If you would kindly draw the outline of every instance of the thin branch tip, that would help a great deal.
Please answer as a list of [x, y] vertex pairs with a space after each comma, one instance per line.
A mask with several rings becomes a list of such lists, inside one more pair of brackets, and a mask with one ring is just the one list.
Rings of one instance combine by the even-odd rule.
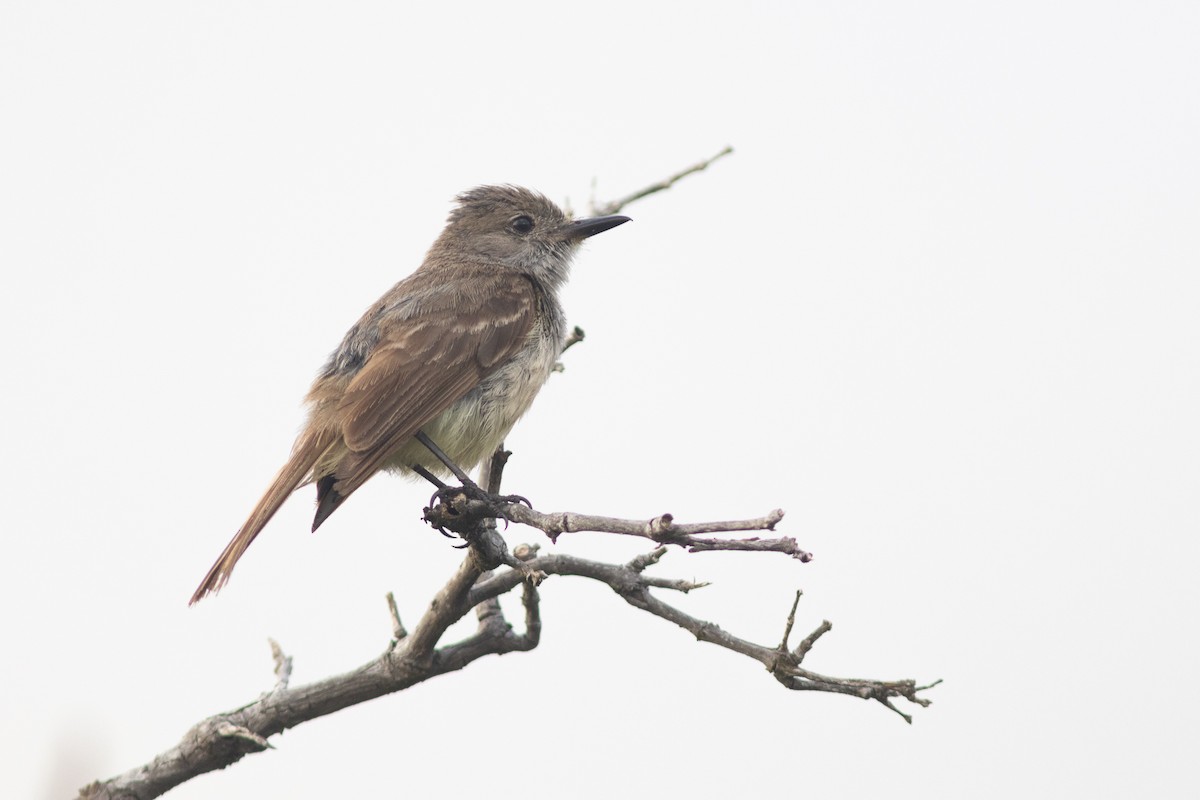
[[830, 620], [823, 620], [819, 626], [801, 641], [793, 652], [793, 656], [797, 664], [802, 663], [808, 653], [819, 639], [833, 628]]
[[647, 196], [667, 190], [679, 181], [688, 176], [705, 170], [716, 161], [733, 153], [733, 147], [728, 145], [715, 155], [690, 166], [664, 179], [643, 188], [617, 200], [602, 204], [597, 204], [594, 199], [594, 186], [593, 190], [593, 198], [590, 203], [590, 211], [595, 215], [604, 215], [615, 214], [628, 205]]
[[638, 555], [627, 563], [627, 568], [637, 573], [641, 573], [648, 567], [658, 563], [667, 551], [667, 547], [659, 547], [652, 551]]
[[392, 628], [393, 639], [397, 643], [401, 642], [407, 637], [408, 633], [401, 620], [396, 601], [393, 592], [388, 591], [386, 597]]

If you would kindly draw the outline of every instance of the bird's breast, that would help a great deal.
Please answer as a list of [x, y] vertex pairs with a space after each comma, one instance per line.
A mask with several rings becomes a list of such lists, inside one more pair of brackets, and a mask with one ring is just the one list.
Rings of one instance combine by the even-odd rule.
[[[476, 386], [422, 429], [435, 442], [462, 468], [470, 470], [490, 456], [503, 441], [519, 418], [529, 409], [535, 396], [552, 372], [561, 350], [562, 326], [544, 318], [530, 332], [523, 348], [491, 372]], [[444, 468], [422, 445], [411, 439], [389, 462], [390, 468], [405, 471], [416, 461], [437, 474], [447, 474]]]

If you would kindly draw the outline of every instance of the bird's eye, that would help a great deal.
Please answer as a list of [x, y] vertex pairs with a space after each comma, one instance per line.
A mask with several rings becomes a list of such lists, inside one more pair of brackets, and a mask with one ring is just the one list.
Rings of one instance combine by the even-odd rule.
[[534, 222], [532, 218], [526, 215], [521, 215], [514, 218], [510, 224], [513, 231], [519, 234], [527, 234], [533, 230], [534, 226]]

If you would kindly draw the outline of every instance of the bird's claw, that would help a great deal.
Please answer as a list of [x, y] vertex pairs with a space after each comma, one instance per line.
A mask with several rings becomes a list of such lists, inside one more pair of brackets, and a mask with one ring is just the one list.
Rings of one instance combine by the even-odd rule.
[[521, 495], [511, 494], [512, 495], [492, 496], [493, 499], [507, 504], [523, 504], [531, 509], [533, 508], [532, 504], [528, 499]]
[[429, 506], [425, 510], [425, 519], [445, 536], [455, 539], [455, 534], [447, 532], [444, 526], [429, 518], [432, 511], [441, 508], [443, 514], [448, 511], [452, 516], [461, 513], [456, 507], [463, 496], [469, 501], [474, 501], [485, 506], [490, 515], [497, 519], [503, 519], [506, 530], [512, 519], [504, 509], [508, 505], [524, 504], [532, 509], [532, 503], [525, 497], [518, 495], [502, 495], [492, 494], [471, 481], [459, 486], [444, 486], [437, 489], [430, 497]]

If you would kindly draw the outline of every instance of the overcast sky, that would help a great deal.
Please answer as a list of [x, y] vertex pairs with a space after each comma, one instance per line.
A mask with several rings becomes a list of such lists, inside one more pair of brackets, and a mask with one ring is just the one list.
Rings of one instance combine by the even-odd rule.
[[[783, 690], [758, 664], [702, 643], [582, 579], [552, 578], [543, 585], [543, 644], [288, 731], [266, 752], [173, 790], [171, 798], [444, 796], [683, 797], [1182, 797], [1195, 790], [1200, 450], [1200, 7], [1192, 3], [568, 3], [528, 4], [8, 2], [0, 10], [0, 330], [5, 344], [3, 649], [0, 730], [7, 797], [56, 797], [148, 761], [203, 717], [247, 703], [274, 683], [267, 636], [295, 657], [295, 683], [322, 678], [376, 657], [390, 639], [386, 591], [412, 623], [463, 555], [417, 520], [429, 489], [388, 476], [373, 480], [312, 536], [310, 489], [295, 497], [262, 534], [223, 593], [189, 610], [186, 599], [285, 458], [302, 417], [301, 400], [318, 366], [366, 306], [418, 265], [460, 190], [491, 181], [526, 185], [586, 213], [590, 193], [610, 200], [733, 145], [713, 168], [626, 210], [635, 221], [587, 242], [563, 298], [570, 320], [588, 331], [510, 437], [508, 485], [545, 509], [696, 521], [788, 511], [780, 530], [817, 556], [809, 565], [772, 555], [670, 553], [656, 574], [713, 582], [703, 592], [667, 599], [748, 639], [777, 643], [794, 590], [803, 588], [798, 628], [834, 623], [805, 665], [841, 677], [944, 679], [911, 727], [875, 703]], [[626, 559], [647, 548], [593, 534], [559, 539], [513, 526], [506, 538], [596, 558]]]

